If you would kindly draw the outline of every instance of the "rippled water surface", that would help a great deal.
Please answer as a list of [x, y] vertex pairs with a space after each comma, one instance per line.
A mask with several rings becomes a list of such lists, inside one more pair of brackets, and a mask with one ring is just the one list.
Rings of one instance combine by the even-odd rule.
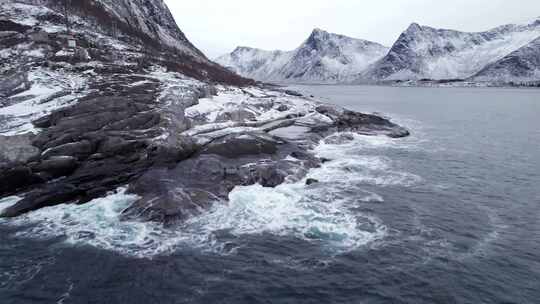
[[[413, 135], [405, 139], [358, 136], [352, 142], [341, 145], [320, 145], [314, 152], [332, 161], [310, 172], [309, 177], [318, 179], [321, 183], [309, 186], [300, 183], [284, 184], [272, 190], [258, 186], [239, 187], [230, 194], [230, 204], [216, 206], [211, 212], [192, 220], [181, 229], [173, 231], [149, 224], [118, 222], [118, 214], [135, 199], [121, 189], [107, 197], [82, 206], [60, 206], [41, 210], [15, 220], [0, 222], [0, 303], [538, 303], [540, 294], [540, 91], [511, 89], [447, 89], [338, 86], [301, 86], [296, 89], [355, 110], [379, 113], [410, 129]], [[13, 204], [17, 197], [0, 200], [0, 209]]]

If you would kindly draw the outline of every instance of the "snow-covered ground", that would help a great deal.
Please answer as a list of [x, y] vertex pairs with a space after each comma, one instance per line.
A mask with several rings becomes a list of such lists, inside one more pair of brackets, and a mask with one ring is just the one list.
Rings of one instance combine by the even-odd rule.
[[[200, 144], [204, 144], [215, 138], [235, 133], [252, 132], [263, 132], [286, 125], [290, 122], [290, 117], [304, 117], [301, 119], [295, 119], [296, 123], [300, 123], [304, 118], [308, 124], [309, 116], [324, 116], [317, 113], [314, 109], [321, 103], [311, 99], [289, 95], [282, 91], [262, 89], [257, 87], [239, 88], [224, 86], [217, 86], [217, 96], [199, 99], [199, 103], [186, 109], [186, 116], [194, 121], [195, 126], [183, 133], [187, 136], [193, 136]], [[325, 121], [325, 117], [316, 117], [318, 122]]]
[[31, 122], [56, 110], [73, 104], [79, 98], [86, 94], [82, 92], [86, 87], [88, 79], [87, 75], [54, 71], [44, 68], [36, 68], [28, 73], [29, 88], [9, 98], [13, 103], [0, 109], [0, 135], [13, 135], [31, 132], [36, 134], [38, 131]]

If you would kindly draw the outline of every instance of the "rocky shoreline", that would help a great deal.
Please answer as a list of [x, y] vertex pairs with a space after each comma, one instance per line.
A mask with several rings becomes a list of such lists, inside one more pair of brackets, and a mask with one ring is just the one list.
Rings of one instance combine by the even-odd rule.
[[[0, 213], [0, 217], [13, 218], [46, 207], [64, 204], [84, 204], [125, 186], [140, 199], [124, 211], [124, 218], [172, 224], [202, 212], [216, 202], [225, 201], [234, 186], [258, 184], [268, 187], [302, 179], [310, 168], [319, 167], [324, 160], [316, 158], [309, 150], [322, 140], [338, 132], [355, 132], [368, 135], [407, 136], [408, 131], [380, 117], [358, 113], [322, 103], [293, 91], [263, 85], [237, 75], [209, 60], [187, 40], [161, 1], [138, 1], [132, 12], [122, 10], [121, 0], [114, 6], [103, 5], [100, 1], [73, 6], [70, 27], [66, 34], [62, 7], [58, 1], [11, 1], [3, 5], [0, 18], [0, 57], [6, 64], [0, 68], [0, 174], [0, 198], [15, 196], [21, 199]], [[332, 141], [347, 140], [347, 135], [328, 138]], [[152, 26], [139, 21], [149, 19]]]
[[[1, 145], [11, 147], [0, 152], [0, 179], [4, 181], [0, 190], [0, 197], [19, 194], [25, 198], [2, 212], [1, 217], [15, 217], [44, 207], [68, 203], [83, 204], [104, 195], [120, 186], [129, 185], [129, 192], [137, 194], [141, 199], [125, 211], [125, 218], [160, 222], [168, 224], [183, 220], [207, 209], [215, 202], [226, 201], [229, 192], [237, 185], [249, 185], [258, 183], [266, 187], [274, 187], [286, 181], [297, 181], [303, 178], [309, 169], [320, 166], [323, 161], [308, 151], [321, 140], [347, 140], [347, 136], [330, 136], [338, 132], [355, 132], [363, 134], [403, 137], [408, 135], [408, 131], [378, 116], [358, 113], [321, 103], [297, 93], [280, 89], [270, 90], [256, 87], [240, 88], [224, 86], [215, 87], [193, 81], [186, 84], [186, 79], [177, 73], [151, 72], [145, 75], [121, 74], [101, 75], [100, 80], [87, 86], [89, 93], [72, 105], [56, 110], [31, 122], [40, 131], [35, 135], [0, 136]], [[205, 109], [204, 104], [211, 102], [219, 107]]]

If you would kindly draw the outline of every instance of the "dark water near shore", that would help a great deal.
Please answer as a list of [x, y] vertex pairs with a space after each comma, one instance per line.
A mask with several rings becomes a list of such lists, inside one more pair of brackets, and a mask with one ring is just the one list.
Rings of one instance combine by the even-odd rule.
[[[302, 86], [295, 88], [355, 110], [380, 113], [409, 128], [413, 135], [406, 139], [369, 138], [357, 136], [351, 144], [319, 147], [316, 152], [335, 161], [309, 174], [322, 182], [316, 186], [286, 185], [273, 190], [247, 186], [232, 193], [230, 206], [222, 207], [188, 225], [189, 234], [172, 235], [146, 227], [112, 226], [117, 209], [102, 207], [121, 203], [122, 198], [96, 202], [94, 206], [65, 210], [51, 208], [17, 221], [0, 223], [0, 303], [478, 303], [540, 303], [540, 90], [513, 89], [448, 89], [335, 86]], [[167, 243], [173, 238], [179, 239], [173, 247]], [[175, 250], [163, 253], [164, 246]]]

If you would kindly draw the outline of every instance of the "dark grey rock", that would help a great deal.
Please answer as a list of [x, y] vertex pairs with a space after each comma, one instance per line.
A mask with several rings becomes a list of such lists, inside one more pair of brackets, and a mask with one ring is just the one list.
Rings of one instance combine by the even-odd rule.
[[343, 111], [334, 106], [330, 105], [321, 105], [315, 108], [315, 110], [319, 113], [325, 115], [331, 118], [332, 119], [338, 119], [342, 112]]
[[43, 181], [38, 175], [34, 174], [30, 168], [26, 166], [21, 165], [17, 166], [4, 168], [0, 171], [0, 196], [4, 196], [16, 193], [16, 192], [25, 187], [39, 183]]
[[15, 217], [31, 211], [50, 206], [53, 206], [59, 204], [58, 202], [74, 202], [82, 192], [79, 189], [73, 185], [69, 184], [57, 184], [59, 185], [49, 186], [44, 190], [38, 189], [40, 190], [33, 191], [27, 194], [24, 199], [20, 201], [16, 204], [4, 210], [1, 216], [4, 217]]
[[251, 134], [248, 133], [244, 134], [236, 134], [224, 137], [216, 140], [207, 145], [203, 150], [202, 153], [209, 154], [214, 154], [227, 157], [228, 158], [237, 158], [248, 155], [255, 155], [274, 154], [277, 152], [279, 143], [267, 135], [259, 134]]
[[[113, 90], [124, 90], [124, 96], [100, 96], [90, 95], [82, 99], [75, 105], [55, 111], [35, 123], [44, 129], [36, 137], [29, 140], [37, 150], [37, 158], [32, 160], [31, 166], [26, 166], [12, 170], [0, 169], [0, 177], [9, 183], [2, 183], [0, 193], [11, 193], [33, 188], [36, 195], [28, 195], [2, 216], [15, 216], [45, 205], [60, 204], [74, 200], [83, 203], [98, 197], [136, 178], [153, 166], [165, 166], [173, 164], [192, 155], [198, 148], [191, 138], [183, 137], [178, 134], [188, 125], [181, 121], [183, 116], [176, 117], [177, 123], [165, 118], [175, 110], [163, 111], [155, 106], [157, 85], [152, 83], [143, 86], [145, 92], [140, 94], [142, 87], [119, 86]], [[58, 189], [66, 189], [74, 186], [77, 190], [58, 195]], [[156, 140], [166, 130], [174, 135]], [[171, 107], [177, 106], [183, 109], [184, 104], [171, 104]], [[168, 120], [166, 125], [162, 124], [162, 120]], [[100, 90], [108, 90], [105, 86]], [[61, 176], [65, 178], [56, 179]]]
[[309, 178], [306, 181], [306, 185], [310, 186], [311, 185], [319, 183], [319, 181], [317, 179]]
[[74, 172], [78, 166], [77, 158], [69, 156], [61, 156], [57, 157], [53, 157], [31, 166], [32, 172], [43, 172], [49, 174], [53, 178], [61, 177], [62, 176], [66, 176]]
[[220, 113], [216, 119], [216, 122], [222, 122], [229, 121], [240, 122], [253, 121], [257, 118], [256, 117], [254, 113], [250, 111], [242, 109], [239, 109], [239, 110]]
[[33, 135], [29, 134], [23, 134], [25, 135], [5, 136], [0, 136], [0, 169], [4, 166], [10, 166], [14, 164], [21, 164], [26, 163], [38, 157], [41, 151], [36, 147], [32, 145]]
[[30, 83], [28, 80], [28, 74], [23, 71], [16, 71], [18, 72], [8, 73], [0, 78], [0, 105], [3, 104], [4, 106], [9, 105], [8, 100], [4, 99], [10, 96], [17, 94], [26, 90], [30, 87]]
[[279, 106], [278, 107], [276, 110], [282, 112], [288, 111], [289, 109], [290, 108], [286, 105], [283, 104]]
[[328, 144], [338, 145], [346, 143], [354, 140], [354, 138], [353, 134], [347, 133], [338, 133], [340, 134], [333, 135], [329, 137], [324, 140], [325, 143]]
[[89, 156], [95, 152], [96, 148], [92, 142], [88, 140], [82, 140], [82, 141], [64, 144], [47, 150], [42, 154], [42, 158], [45, 159], [56, 156], [72, 156], [81, 159], [85, 158]]
[[[177, 222], [206, 210], [215, 203], [227, 200], [229, 192], [237, 185], [248, 185], [259, 184], [265, 187], [275, 187], [288, 180], [299, 180], [303, 178], [309, 169], [320, 165], [320, 161], [315, 157], [294, 144], [270, 140], [268, 136], [247, 133], [228, 136], [216, 143], [209, 144], [212, 149], [203, 149], [201, 153], [179, 163], [174, 168], [150, 170], [129, 186], [129, 191], [138, 194], [142, 198], [131, 206], [124, 214], [127, 219], [140, 219], [167, 223], [168, 224]], [[299, 161], [289, 161], [284, 159], [289, 155], [295, 155]], [[264, 145], [268, 145], [269, 150], [265, 150]]]
[[298, 97], [303, 97], [303, 94], [300, 93], [296, 91], [290, 90], [285, 90], [285, 94]]
[[[198, 214], [208, 209], [215, 203], [222, 200], [210, 192], [201, 189], [191, 188], [184, 188], [178, 185], [168, 185], [165, 189], [159, 191], [154, 188], [124, 211], [122, 218], [125, 220], [137, 220], [157, 222], [169, 225], [180, 222]], [[163, 185], [165, 180], [159, 180]]]

